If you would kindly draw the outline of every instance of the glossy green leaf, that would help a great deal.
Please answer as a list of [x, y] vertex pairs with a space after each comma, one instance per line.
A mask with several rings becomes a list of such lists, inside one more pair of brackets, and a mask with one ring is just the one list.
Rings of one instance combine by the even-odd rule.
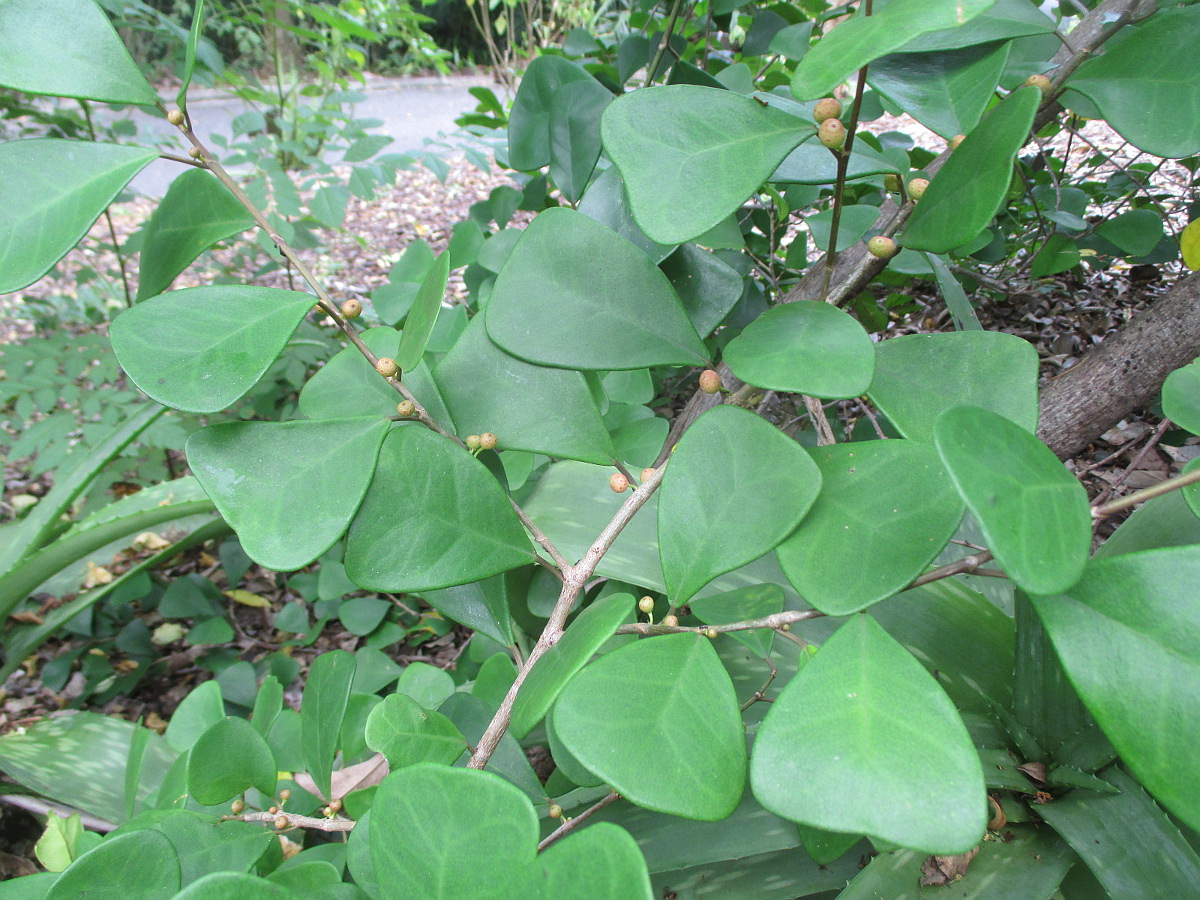
[[45, 896], [47, 900], [170, 900], [180, 889], [180, 866], [177, 853], [168, 839], [158, 831], [144, 830], [112, 837], [79, 858], [60, 875]]
[[[0, 145], [0, 195], [6, 199], [0, 218], [0, 293], [12, 292], [35, 282], [78, 243], [127, 183], [158, 155], [156, 151], [134, 146], [51, 139], [13, 140]], [[0, 8], [0, 44], [10, 35], [2, 21], [6, 11], [17, 5], [11, 0]], [[27, 49], [0, 55], [0, 59], [31, 59]]]
[[1200, 881], [1200, 861], [1195, 850], [1181, 835], [1178, 828], [1141, 788], [1135, 779], [1116, 766], [1103, 773], [1103, 779], [1119, 789], [1120, 793], [1106, 794], [1078, 789], [1046, 806], [1045, 821], [1067, 841], [1107, 891], [1107, 896], [1141, 900], [1189, 896]]
[[1029, 36], [1054, 34], [1056, 22], [1027, 0], [997, 0], [986, 11], [960, 26], [923, 34], [907, 43], [900, 50], [905, 53], [926, 53], [938, 51], [951, 51], [975, 45]]
[[650, 900], [656, 896], [652, 891], [646, 864], [638, 844], [628, 832], [614, 824], [601, 822], [580, 831], [570, 838], [551, 845], [538, 859], [542, 874], [543, 897], [550, 898], [587, 897], [608, 900]]
[[[814, 134], [798, 145], [782, 162], [768, 180], [773, 183], [798, 184], [833, 184], [837, 179], [838, 159], [816, 140]], [[898, 173], [896, 165], [862, 141], [856, 141], [847, 166], [847, 180], [853, 180], [879, 174]]]
[[1133, 256], [1143, 256], [1152, 253], [1164, 237], [1163, 217], [1156, 210], [1143, 208], [1130, 210], [1113, 217], [1097, 226], [1095, 233], [1110, 242], [1126, 254]]
[[970, 132], [978, 123], [994, 93], [1008, 57], [1008, 43], [987, 43], [956, 50], [933, 53], [903, 53], [893, 54], [873, 62], [868, 72], [869, 84], [922, 124], [947, 139]]
[[830, 304], [819, 301], [797, 301], [772, 308], [761, 315], [726, 346], [724, 357], [731, 370], [742, 380], [759, 387], [802, 393], [823, 398], [845, 399], [862, 395], [871, 386], [875, 365], [875, 347], [866, 331], [852, 316]]
[[[711, 626], [757, 619], [780, 612], [784, 609], [785, 596], [783, 590], [776, 584], [759, 584], [700, 598], [693, 597], [688, 603], [690, 611], [702, 622]], [[728, 636], [743, 644], [756, 654], [765, 657], [769, 655], [774, 633], [770, 628], [728, 632]]]
[[167, 291], [176, 276], [182, 272], [205, 250], [254, 226], [254, 219], [218, 179], [203, 169], [190, 169], [174, 180], [146, 226], [146, 236], [141, 255], [137, 300], [143, 300]]
[[703, 336], [709, 335], [721, 322], [741, 297], [743, 290], [743, 279], [737, 272], [711, 252], [693, 244], [684, 244], [662, 262], [661, 268], [679, 297], [697, 333]]
[[186, 111], [187, 93], [191, 83], [197, 58], [197, 51], [202, 36], [205, 14], [205, 0], [195, 0], [193, 7], [193, 14], [185, 50], [185, 58], [180, 87], [176, 99], [177, 106], [182, 110]]
[[276, 837], [258, 823], [235, 821], [221, 821], [202, 814], [185, 810], [172, 810], [141, 817], [122, 829], [122, 833], [129, 829], [151, 828], [165, 835], [177, 851], [181, 870], [181, 882], [186, 885], [214, 871], [247, 872], [263, 855]]
[[421, 595], [426, 602], [445, 616], [485, 635], [505, 646], [513, 645], [512, 625], [505, 581], [506, 577], [502, 574], [491, 578], [438, 590], [426, 590]]
[[1079, 579], [1091, 548], [1092, 520], [1087, 495], [1080, 483], [1045, 445], [1028, 431], [1000, 415], [978, 407], [966, 406], [949, 409], [939, 417], [934, 429], [934, 443], [968, 508], [978, 521], [988, 546], [1010, 579], [1032, 594], [1047, 594], [1066, 590]]
[[194, 433], [187, 442], [188, 464], [225, 519], [237, 532], [246, 553], [258, 564], [279, 571], [294, 571], [317, 559], [346, 531], [371, 481], [377, 455], [391, 423], [374, 418], [281, 422], [233, 422], [210, 426]]
[[708, 639], [694, 633], [666, 635], [641, 640], [604, 655], [576, 675], [561, 693], [554, 709], [555, 730], [566, 747], [587, 768], [636, 805], [673, 815], [711, 821], [727, 817], [740, 802], [745, 784], [746, 759], [742, 720], [731, 680]]
[[1072, 269], [1080, 263], [1081, 257], [1076, 241], [1062, 233], [1052, 233], [1038, 251], [1030, 268], [1030, 275], [1035, 278], [1042, 278]]
[[793, 534], [775, 549], [782, 566], [795, 588], [811, 604], [829, 615], [844, 615], [862, 609], [903, 589], [936, 557], [956, 531], [965, 507], [933, 447], [926, 444], [899, 440], [848, 443], [811, 450], [822, 475], [822, 490], [810, 511]]
[[556, 207], [540, 213], [524, 231], [498, 277], [485, 313], [488, 334], [502, 349], [532, 363], [569, 368], [615, 370], [670, 364], [704, 365], [709, 356], [668, 280], [644, 253], [606, 227], [569, 208]]
[[402, 373], [415, 369], [420, 362], [438, 317], [445, 291], [451, 265], [449, 252], [443, 252], [434, 262], [426, 273], [417, 292], [412, 308], [408, 312], [395, 360]]
[[[844, 207], [840, 220], [836, 248], [838, 252], [846, 250], [862, 239], [874, 225], [879, 213], [878, 208], [867, 204], [857, 204]], [[833, 209], [827, 209], [806, 218], [805, 222], [814, 243], [818, 248], [828, 249], [832, 236]]]
[[831, 831], [862, 834], [929, 853], [948, 854], [966, 852], [982, 838], [987, 818], [984, 780], [979, 758], [956, 709], [931, 675], [871, 618], [860, 614], [841, 627], [785, 687], [767, 713], [754, 744], [750, 779], [755, 796], [765, 807], [786, 818]]
[[296, 895], [285, 888], [263, 878], [247, 874], [228, 872], [214, 872], [192, 883], [176, 896], [173, 900], [294, 900]]
[[434, 376], [460, 435], [496, 433], [501, 450], [523, 450], [599, 464], [610, 463], [616, 452], [581, 372], [535, 365], [504, 352], [489, 338], [482, 317], [477, 316], [438, 364]]
[[371, 712], [366, 723], [366, 743], [370, 749], [384, 754], [392, 771], [421, 762], [429, 762], [450, 765], [467, 749], [466, 741], [453, 723], [442, 714], [427, 710], [406, 694], [396, 692], [386, 697]]
[[253, 787], [271, 797], [275, 792], [277, 767], [275, 758], [265, 739], [247, 720], [236, 717], [226, 717], [208, 728], [197, 740], [189, 754], [187, 768], [188, 791], [199, 804], [210, 806], [225, 803]]
[[634, 219], [650, 239], [666, 245], [697, 239], [735, 211], [750, 197], [806, 135], [811, 134], [811, 124], [734, 92], [691, 85], [656, 86], [623, 95], [606, 110], [602, 123], [603, 146], [624, 179]]
[[1195, 434], [1200, 434], [1200, 359], [1169, 373], [1162, 387], [1162, 406], [1164, 414], [1176, 425]]
[[932, 254], [923, 254], [935, 276], [940, 292], [952, 318], [956, 330], [983, 330], [982, 325], [974, 308], [958, 280], [942, 257]]
[[580, 613], [565, 631], [561, 639], [539, 659], [523, 684], [513, 706], [511, 732], [519, 739], [525, 737], [545, 716], [563, 688], [613, 634], [633, 613], [633, 596], [627, 593], [616, 593], [595, 602]]
[[1156, 156], [1176, 159], [1200, 151], [1200, 69], [1184, 63], [1200, 40], [1200, 7], [1186, 6], [1162, 11], [1106, 44], [1104, 53], [1082, 63], [1067, 85], [1084, 95], [1096, 105], [1110, 125], [1124, 138], [1137, 147]]
[[610, 166], [591, 183], [577, 206], [578, 211], [605, 225], [640, 249], [657, 264], [672, 253], [676, 244], [659, 244], [648, 238], [633, 219], [621, 175], [614, 166]]
[[1025, 142], [1042, 97], [1039, 88], [1029, 86], [1016, 90], [997, 106], [971, 131], [938, 172], [915, 208], [901, 236], [901, 244], [907, 248], [942, 253], [963, 245], [974, 238], [986, 227], [1002, 206], [1012, 177], [1013, 159]]
[[161, 404], [189, 412], [210, 413], [222, 411], [248, 393], [279, 355], [314, 302], [310, 294], [257, 286], [225, 285], [190, 288], [159, 295], [123, 312], [112, 323], [109, 334], [119, 362], [137, 386]]
[[400, 258], [389, 271], [388, 283], [377, 288], [371, 294], [372, 305], [385, 324], [394, 325], [407, 316], [426, 277], [434, 263], [434, 253], [424, 240], [416, 239], [406, 247]]
[[1200, 546], [1193, 545], [1111, 557], [1091, 562], [1079, 582], [1061, 596], [1031, 598], [1073, 685], [1127, 765], [1163, 804], [1194, 828], [1200, 825], [1200, 772], [1178, 763], [1192, 753], [1200, 734], [1200, 616], [1194, 604], [1183, 600], [1193, 596], [1200, 571]]
[[158, 97], [130, 55], [107, 17], [93, 0], [5, 0], [0, 6], [0, 84], [22, 92], [147, 106], [156, 104]]
[[502, 488], [484, 466], [455, 443], [416, 425], [393, 429], [383, 443], [372, 484], [349, 530], [345, 559], [347, 575], [357, 584], [371, 590], [416, 592], [475, 581], [532, 561], [530, 543]]
[[844, 22], [823, 36], [798, 64], [791, 85], [793, 95], [802, 100], [811, 100], [827, 95], [854, 72], [872, 61], [897, 50], [908, 42], [925, 33], [959, 26], [984, 12], [993, 5], [994, 0], [965, 0], [952, 4], [937, 0], [893, 0], [872, 16], [859, 16]]
[[1001, 332], [967, 331], [952, 333], [900, 336], [876, 344], [876, 363], [873, 381], [867, 393], [870, 399], [908, 439], [931, 442], [934, 422], [943, 411], [957, 405], [978, 406], [1004, 416], [1032, 433], [1037, 425], [1038, 354], [1031, 343]]
[[819, 470], [802, 447], [756, 415], [736, 407], [723, 405], [706, 412], [687, 430], [673, 454], [659, 492], [658, 531], [664, 577], [672, 604], [681, 605], [717, 576], [729, 572], [768, 553], [794, 530], [817, 496], [821, 483]]
[[[534, 771], [524, 750], [511, 734], [505, 732], [486, 766], [485, 771], [498, 775], [517, 787], [533, 802], [540, 803], [545, 799], [545, 790]], [[496, 709], [475, 695], [460, 691], [451, 693], [441, 705], [438, 710], [454, 723], [471, 747], [477, 746], [496, 713]]]
[[306, 768], [326, 800], [334, 799], [331, 794], [331, 776], [334, 759], [356, 669], [356, 658], [345, 650], [333, 650], [317, 656], [310, 666], [301, 705], [302, 752]]
[[172, 715], [164, 736], [167, 742], [173, 749], [182, 753], [190, 750], [200, 736], [210, 727], [225, 718], [224, 704], [219, 683], [215, 680], [209, 680], [199, 685], [189, 692]]

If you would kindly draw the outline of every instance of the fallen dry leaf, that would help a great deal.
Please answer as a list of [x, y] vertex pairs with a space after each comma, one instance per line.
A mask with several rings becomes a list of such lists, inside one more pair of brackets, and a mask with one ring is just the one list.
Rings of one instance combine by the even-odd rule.
[[920, 886], [933, 886], [944, 885], [957, 881], [966, 875], [970, 864], [979, 851], [977, 847], [965, 853], [951, 856], [937, 855], [930, 856], [922, 864]]

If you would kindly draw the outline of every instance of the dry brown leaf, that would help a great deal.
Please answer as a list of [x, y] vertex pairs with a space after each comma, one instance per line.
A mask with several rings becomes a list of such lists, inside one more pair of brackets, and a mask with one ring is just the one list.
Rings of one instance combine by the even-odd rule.
[[947, 856], [943, 855], [935, 855], [928, 857], [922, 864], [920, 886], [933, 886], [944, 885], [957, 881], [966, 875], [970, 864], [979, 851], [978, 846], [963, 854]]
[[[331, 785], [333, 797], [340, 798], [354, 791], [380, 784], [390, 770], [385, 757], [381, 753], [354, 765], [332, 773]], [[329, 799], [320, 792], [312, 778], [306, 773], [297, 773], [294, 778], [298, 785], [327, 803]]]

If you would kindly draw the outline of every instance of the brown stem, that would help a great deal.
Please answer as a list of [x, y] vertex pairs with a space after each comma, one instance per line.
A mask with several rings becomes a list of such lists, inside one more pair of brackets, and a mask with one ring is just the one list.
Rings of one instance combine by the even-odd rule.
[[985, 551], [971, 555], [939, 567], [919, 577], [909, 584], [905, 591], [939, 580], [959, 574], [970, 574], [993, 558], [992, 551]]
[[538, 844], [537, 850], [539, 853], [561, 838], [565, 836], [577, 828], [593, 815], [620, 798], [620, 794], [612, 792], [576, 816], [566, 820], [556, 829]]
[[332, 832], [347, 832], [352, 831], [356, 824], [355, 820], [338, 816], [332, 817], [313, 817], [281, 812], [274, 814], [267, 812], [253, 812], [238, 816], [225, 816], [223, 820], [270, 823], [275, 826], [277, 819], [283, 818], [287, 820], [286, 828], [297, 827]]
[[1121, 498], [1092, 508], [1092, 516], [1096, 519], [1103, 518], [1136, 506], [1146, 501], [1172, 492], [1192, 484], [1200, 483], [1200, 468], [1189, 473], [1171, 478], [1150, 487], [1140, 490]]

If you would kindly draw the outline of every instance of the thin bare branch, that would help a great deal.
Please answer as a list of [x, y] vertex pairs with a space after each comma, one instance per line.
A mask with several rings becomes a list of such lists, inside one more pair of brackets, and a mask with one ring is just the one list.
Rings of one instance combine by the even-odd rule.
[[537, 851], [541, 852], [555, 842], [573, 831], [600, 810], [621, 798], [619, 793], [612, 792], [578, 815], [566, 820], [554, 831], [538, 844]]

